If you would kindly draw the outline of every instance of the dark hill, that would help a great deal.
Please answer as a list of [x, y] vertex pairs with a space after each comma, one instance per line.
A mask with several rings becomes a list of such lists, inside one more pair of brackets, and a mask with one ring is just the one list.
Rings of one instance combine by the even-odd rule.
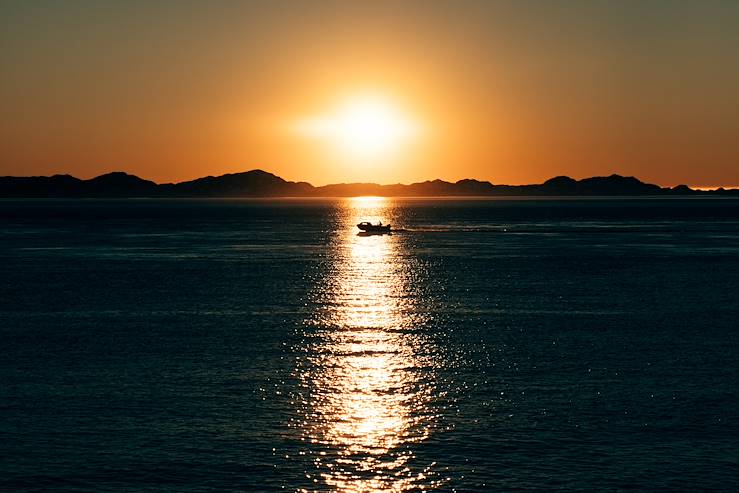
[[54, 175], [49, 177], [0, 177], [0, 197], [69, 197], [78, 196], [82, 193], [84, 181], [69, 175]]
[[313, 188], [310, 184], [303, 182], [289, 182], [273, 174], [260, 170], [253, 170], [247, 172], [223, 175], [216, 177], [210, 176], [172, 185], [164, 185], [164, 193], [169, 196], [196, 197], [235, 197], [248, 196], [257, 197], [280, 196], [302, 196], [311, 195]]
[[111, 172], [82, 182], [83, 184], [82, 190], [84, 195], [92, 197], [128, 197], [132, 196], [145, 197], [153, 197], [158, 195], [158, 185], [151, 181], [142, 179], [134, 175], [131, 175], [124, 172]]
[[625, 177], [615, 174], [608, 177], [596, 177], [588, 178], [578, 181], [576, 187], [576, 194], [585, 195], [648, 195], [659, 194], [662, 190], [660, 186], [644, 183], [634, 177]]

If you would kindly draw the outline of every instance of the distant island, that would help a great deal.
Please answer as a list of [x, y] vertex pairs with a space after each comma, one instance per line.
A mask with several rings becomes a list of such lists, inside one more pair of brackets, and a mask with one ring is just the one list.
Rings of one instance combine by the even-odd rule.
[[190, 181], [175, 183], [159, 184], [122, 172], [112, 172], [85, 181], [69, 175], [57, 175], [46, 177], [0, 177], [0, 198], [175, 198], [198, 197], [344, 197], [368, 195], [404, 197], [477, 196], [662, 196], [708, 195], [713, 196], [729, 195], [739, 197], [739, 189], [694, 190], [685, 185], [668, 188], [643, 182], [633, 177], [626, 177], [615, 174], [605, 177], [594, 177], [577, 180], [564, 176], [554, 177], [540, 184], [524, 185], [496, 185], [486, 181], [466, 179], [453, 183], [440, 180], [427, 181], [410, 184], [381, 185], [370, 183], [344, 183], [316, 187], [306, 182], [291, 182], [263, 170], [253, 170], [241, 173], [227, 174], [217, 177], [209, 176]]

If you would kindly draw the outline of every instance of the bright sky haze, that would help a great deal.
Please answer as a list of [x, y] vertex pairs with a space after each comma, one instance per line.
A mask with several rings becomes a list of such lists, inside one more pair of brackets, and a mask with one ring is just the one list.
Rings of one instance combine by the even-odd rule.
[[290, 180], [305, 180], [317, 185], [342, 182], [406, 183], [438, 178], [453, 181], [468, 177], [509, 184], [538, 183], [557, 175], [581, 177], [619, 173], [662, 185], [738, 186], [739, 174], [739, 1], [412, 1], [408, 2], [258, 1], [247, 2], [133, 1], [0, 1], [0, 175], [46, 175], [64, 172], [85, 178], [120, 169], [161, 183], [261, 168]]

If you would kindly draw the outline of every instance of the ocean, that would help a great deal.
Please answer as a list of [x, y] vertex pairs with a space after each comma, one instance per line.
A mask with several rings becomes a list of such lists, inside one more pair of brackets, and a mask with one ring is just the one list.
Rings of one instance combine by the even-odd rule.
[[[119, 492], [287, 491], [398, 492], [423, 491], [738, 491], [739, 473], [739, 200], [726, 198], [362, 199], [216, 200], [1, 200], [0, 214], [0, 491]], [[401, 230], [389, 235], [359, 236], [355, 224], [363, 220], [386, 222]]]

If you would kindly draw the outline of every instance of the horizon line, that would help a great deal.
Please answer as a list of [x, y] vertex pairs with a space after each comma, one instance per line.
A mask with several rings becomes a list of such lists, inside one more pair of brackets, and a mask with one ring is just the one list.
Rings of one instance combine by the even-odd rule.
[[627, 175], [615, 172], [609, 174], [595, 175], [578, 178], [564, 174], [559, 174], [545, 179], [538, 183], [497, 183], [490, 180], [468, 177], [459, 179], [454, 181], [441, 178], [426, 179], [407, 183], [398, 182], [382, 183], [367, 181], [345, 181], [315, 185], [305, 180], [295, 180], [287, 179], [273, 172], [260, 168], [247, 169], [249, 170], [223, 173], [218, 175], [208, 174], [189, 179], [178, 181], [166, 181], [158, 182], [121, 169], [104, 172], [87, 178], [80, 178], [68, 172], [56, 173], [49, 175], [2, 175], [0, 178], [37, 178], [59, 176], [69, 176], [80, 180], [87, 181], [107, 175], [121, 173], [154, 183], [159, 186], [164, 185], [175, 185], [210, 177], [217, 178], [224, 176], [242, 174], [254, 172], [263, 172], [282, 179], [288, 182], [299, 183], [306, 183], [315, 188], [321, 188], [330, 186], [353, 185], [398, 186], [407, 186], [429, 182], [440, 181], [453, 184], [468, 180], [484, 183], [488, 183], [494, 186], [509, 186], [513, 187], [537, 185], [541, 185], [552, 179], [562, 177], [568, 178], [578, 181], [594, 178], [606, 178], [616, 176], [627, 178], [634, 178], [643, 183], [656, 185], [662, 188], [673, 188], [684, 185], [695, 191], [735, 190], [739, 189], [739, 185], [699, 185], [680, 183], [671, 186], [643, 181], [634, 175]]

